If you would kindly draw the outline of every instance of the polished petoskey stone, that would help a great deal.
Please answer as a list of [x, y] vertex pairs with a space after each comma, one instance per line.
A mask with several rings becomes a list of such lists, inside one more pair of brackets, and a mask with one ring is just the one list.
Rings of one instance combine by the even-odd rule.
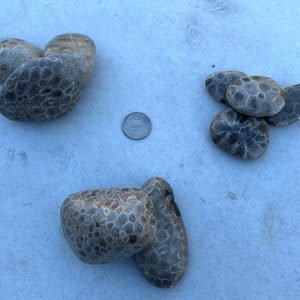
[[161, 288], [167, 288], [176, 284], [183, 276], [187, 268], [188, 256], [188, 246], [186, 232], [180, 211], [175, 201], [173, 190], [167, 181], [159, 177], [153, 177], [146, 181], [141, 189], [152, 199], [154, 206], [155, 214], [157, 221], [157, 232], [153, 243], [152, 243], [141, 252], [135, 256], [136, 265], [145, 278], [154, 285]]
[[285, 103], [285, 93], [278, 83], [277, 83], [272, 79], [268, 77], [260, 76], [246, 76], [235, 81], [227, 87], [226, 95], [226, 99], [229, 105], [236, 111], [243, 114], [248, 116], [259, 117], [264, 117], [271, 116], [276, 114], [284, 107]]
[[231, 71], [221, 71], [211, 74], [206, 78], [205, 82], [206, 88], [213, 98], [220, 102], [225, 103], [227, 104], [226, 95], [226, 91], [229, 85], [233, 83], [234, 81], [248, 75], [242, 72], [234, 70], [229, 70]]
[[43, 51], [38, 47], [24, 40], [16, 38], [8, 38], [0, 41], [0, 83], [3, 84], [10, 74], [18, 67], [23, 63], [31, 59], [38, 58], [43, 55]]
[[296, 85], [289, 86], [284, 89], [286, 94], [285, 101], [286, 103], [284, 107], [280, 111], [280, 112], [275, 115], [265, 118], [267, 122], [274, 126], [278, 127], [287, 125], [292, 123], [295, 122], [300, 119], [300, 84], [296, 84]]
[[230, 154], [235, 155], [245, 160], [252, 160], [261, 156], [267, 149], [269, 142], [269, 132], [267, 124], [263, 118], [249, 117], [239, 113], [231, 109], [227, 109], [216, 116], [210, 126], [210, 135], [214, 143], [221, 149]]
[[46, 45], [44, 53], [44, 57], [56, 57], [68, 62], [79, 73], [79, 77], [82, 85], [86, 84], [92, 73], [95, 65], [96, 47], [94, 41], [86, 35], [72, 33], [74, 34], [63, 34], [55, 37]]
[[15, 69], [5, 82], [0, 91], [0, 112], [6, 117], [15, 121], [40, 121], [53, 119], [65, 114], [69, 111], [73, 109], [80, 96], [82, 86], [78, 79], [78, 74], [70, 65], [63, 60], [56, 58], [43, 58], [33, 59], [23, 63], [20, 67]]
[[87, 36], [80, 34], [65, 34], [56, 37], [48, 43], [45, 50], [42, 58], [29, 57], [26, 61], [27, 54], [33, 52], [31, 43], [22, 43], [22, 47], [12, 47], [6, 55], [7, 59], [2, 61], [3, 66], [11, 61], [7, 58], [17, 55], [14, 53], [18, 51], [17, 57], [22, 57], [23, 60], [20, 59], [16, 60], [14, 71], [7, 75], [3, 86], [0, 90], [0, 112], [7, 118], [17, 121], [36, 121], [51, 120], [64, 115], [75, 107], [76, 102], [79, 100], [82, 89], [90, 77], [94, 69], [96, 49], [94, 42]]
[[101, 264], [129, 257], [140, 252], [153, 242], [157, 231], [157, 224], [153, 204], [150, 198], [144, 191], [132, 188], [110, 188], [108, 189], [91, 190], [72, 194], [63, 202], [61, 209], [61, 223], [63, 231], [69, 245], [77, 257], [84, 262], [92, 264]]

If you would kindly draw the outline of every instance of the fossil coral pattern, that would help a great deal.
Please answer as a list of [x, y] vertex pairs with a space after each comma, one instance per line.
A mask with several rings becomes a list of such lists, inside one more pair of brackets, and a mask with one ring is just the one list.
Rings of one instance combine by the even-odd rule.
[[41, 50], [28, 42], [12, 38], [4, 40], [0, 44], [0, 68], [4, 70], [0, 75], [0, 79], [4, 80], [3, 86], [0, 90], [0, 112], [6, 117], [15, 121], [36, 121], [51, 120], [63, 115], [72, 110], [75, 106], [80, 97], [82, 89], [87, 82], [94, 68], [96, 48], [94, 42], [87, 36], [80, 34], [64, 34], [56, 37], [48, 43], [44, 52], [43, 57]]

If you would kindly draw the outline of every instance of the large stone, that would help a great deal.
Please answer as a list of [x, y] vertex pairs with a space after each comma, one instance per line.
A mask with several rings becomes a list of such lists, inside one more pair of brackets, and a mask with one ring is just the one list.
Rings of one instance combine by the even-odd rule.
[[63, 232], [71, 248], [78, 258], [87, 263], [94, 264], [100, 264], [129, 257], [140, 252], [153, 242], [157, 231], [157, 224], [153, 204], [149, 196], [141, 190], [130, 188], [110, 188], [108, 189], [91, 190], [72, 194], [63, 202], [61, 209], [61, 221]]

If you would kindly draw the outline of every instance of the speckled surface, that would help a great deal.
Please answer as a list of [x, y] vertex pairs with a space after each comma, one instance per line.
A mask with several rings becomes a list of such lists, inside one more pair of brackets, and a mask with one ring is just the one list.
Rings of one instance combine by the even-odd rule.
[[[57, 120], [38, 124], [18, 123], [0, 116], [1, 138], [0, 178], [1, 182], [0, 255], [0, 299], [59, 299], [70, 300], [99, 298], [104, 299], [185, 299], [230, 300], [251, 299], [294, 300], [300, 298], [300, 208], [299, 161], [300, 153], [299, 122], [280, 128], [270, 127], [270, 144], [266, 153], [255, 161], [245, 162], [221, 152], [210, 139], [209, 128], [212, 119], [227, 106], [212, 99], [205, 88], [205, 77], [214, 72], [224, 70], [241, 70], [246, 73], [271, 77], [284, 87], [300, 83], [299, 48], [299, 1], [272, 0], [247, 2], [235, 0], [138, 1], [128, 0], [91, 0], [88, 5], [81, 1], [54, 1], [40, 1], [33, 5], [31, 1], [2, 0], [1, 9], [6, 12], [1, 18], [1, 38], [16, 37], [29, 41], [42, 48], [55, 36], [62, 33], [77, 32], [91, 36], [97, 47], [97, 58], [94, 75], [85, 88], [84, 94], [73, 111]], [[82, 263], [70, 250], [60, 227], [59, 213], [62, 202], [71, 193], [82, 190], [124, 186], [140, 188], [150, 176], [162, 176], [171, 184], [184, 221], [189, 243], [189, 259], [187, 271], [178, 285], [166, 290], [158, 289], [142, 278], [132, 259], [95, 266]], [[153, 129], [146, 139], [138, 141], [128, 139], [121, 130], [122, 119], [132, 111], [142, 111], [151, 118]]]
[[130, 257], [142, 251], [153, 242], [157, 231], [157, 222], [154, 213], [154, 205], [149, 196], [139, 189], [125, 188], [92, 190], [74, 193], [67, 197], [63, 203], [61, 209], [61, 223], [64, 234], [72, 250], [77, 257], [86, 263], [95, 264], [101, 264]]

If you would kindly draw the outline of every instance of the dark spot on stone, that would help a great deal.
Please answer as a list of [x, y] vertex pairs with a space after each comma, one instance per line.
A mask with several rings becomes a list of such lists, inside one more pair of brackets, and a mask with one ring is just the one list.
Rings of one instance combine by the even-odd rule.
[[270, 86], [269, 85], [265, 83], [261, 83], [259, 86], [261, 89], [266, 91], [270, 89]]
[[129, 242], [132, 244], [136, 242], [137, 240], [137, 236], [136, 235], [133, 235], [129, 236]]
[[173, 199], [174, 195], [173, 192], [167, 189], [165, 189], [165, 198], [169, 196], [171, 196]]
[[7, 100], [11, 100], [15, 98], [15, 93], [13, 92], [10, 92], [6, 93], [5, 97]]
[[170, 203], [172, 203], [170, 204], [174, 207], [175, 213], [177, 216], [181, 216], [180, 210], [179, 209], [174, 199], [175, 198], [173, 198]]
[[79, 253], [82, 257], [86, 257], [87, 256], [85, 252], [83, 251], [79, 251]]
[[260, 76], [252, 76], [250, 77], [254, 80], [260, 80], [263, 78]]
[[58, 84], [61, 80], [60, 76], [57, 75], [55, 76], [50, 80], [50, 84], [55, 86], [58, 85]]
[[241, 79], [242, 81], [246, 82], [250, 82], [251, 80], [247, 77], [245, 77]]
[[254, 109], [256, 109], [258, 107], [258, 103], [256, 98], [252, 98], [250, 101], [250, 107]]
[[55, 97], [61, 97], [63, 94], [64, 93], [60, 90], [56, 90], [52, 92], [52, 96]]
[[244, 97], [244, 95], [243, 94], [238, 92], [238, 94], [237, 92], [234, 96], [234, 99], [237, 101], [243, 101]]

